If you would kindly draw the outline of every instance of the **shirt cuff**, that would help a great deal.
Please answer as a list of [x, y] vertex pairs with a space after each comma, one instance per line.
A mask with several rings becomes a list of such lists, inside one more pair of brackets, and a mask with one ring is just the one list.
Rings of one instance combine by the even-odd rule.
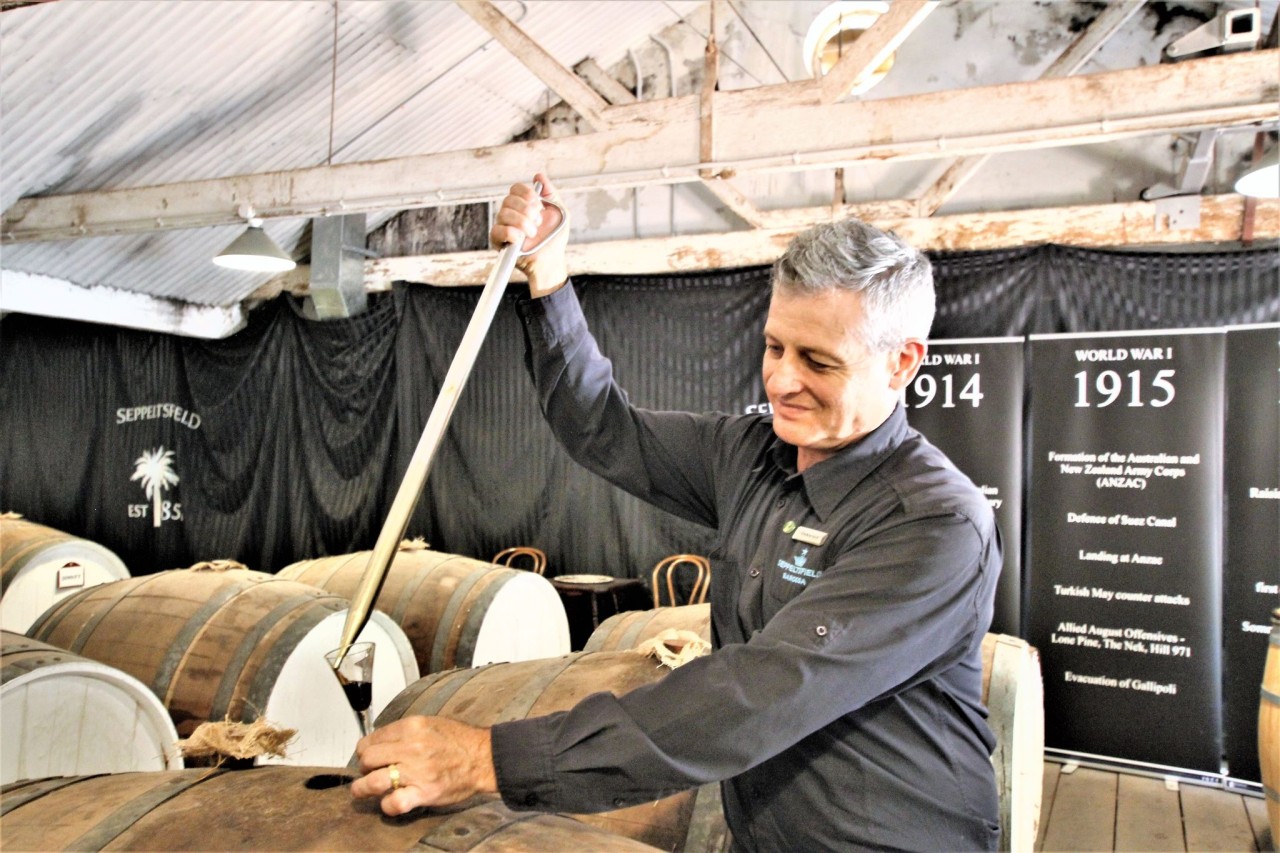
[[516, 309], [524, 324], [537, 341], [549, 348], [553, 347], [586, 331], [586, 322], [571, 278], [559, 289], [543, 297], [535, 298], [523, 294], [516, 298]]
[[491, 740], [492, 756], [498, 788], [505, 804], [514, 810], [546, 810], [553, 807], [555, 790], [550, 760], [554, 727], [551, 723], [551, 717], [542, 717], [499, 723], [491, 727]]

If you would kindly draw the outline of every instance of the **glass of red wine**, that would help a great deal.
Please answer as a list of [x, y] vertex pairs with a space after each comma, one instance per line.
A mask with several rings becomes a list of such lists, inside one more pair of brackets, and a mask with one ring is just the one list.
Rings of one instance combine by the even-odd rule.
[[369, 711], [372, 701], [372, 679], [375, 645], [371, 642], [360, 642], [325, 653], [325, 658], [337, 677], [348, 702], [356, 715], [360, 726], [361, 736], [367, 735], [370, 730]]

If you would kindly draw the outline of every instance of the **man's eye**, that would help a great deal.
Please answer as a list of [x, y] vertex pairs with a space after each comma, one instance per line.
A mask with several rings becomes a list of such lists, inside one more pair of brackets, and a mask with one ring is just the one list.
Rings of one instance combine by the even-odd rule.
[[775, 344], [766, 344], [765, 349], [766, 353], [775, 356], [781, 355], [782, 351], [782, 346]]

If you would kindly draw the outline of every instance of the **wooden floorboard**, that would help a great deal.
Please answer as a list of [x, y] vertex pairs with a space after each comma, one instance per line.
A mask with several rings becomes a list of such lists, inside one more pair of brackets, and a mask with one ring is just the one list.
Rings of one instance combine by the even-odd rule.
[[1044, 766], [1041, 806], [1039, 816], [1037, 836], [1035, 850], [1043, 850], [1045, 836], [1049, 820], [1050, 807], [1053, 801], [1062, 766], [1060, 763], [1045, 761]]
[[1265, 798], [1257, 797], [1243, 797], [1244, 804], [1249, 815], [1257, 849], [1261, 851], [1275, 850], [1275, 841], [1269, 824]]
[[1128, 851], [1165, 851], [1185, 849], [1185, 843], [1179, 793], [1176, 787], [1169, 786], [1161, 779], [1120, 773], [1118, 780], [1114, 849]]
[[1186, 849], [1198, 851], [1244, 851], [1256, 849], [1256, 844], [1248, 813], [1239, 794], [1195, 785], [1182, 785], [1180, 790], [1186, 834]]
[[1215, 851], [1250, 853], [1275, 850], [1264, 800], [1260, 796], [1189, 783], [1172, 777], [1162, 778], [1073, 765], [1050, 759], [1045, 762], [1037, 851]]
[[1114, 832], [1118, 782], [1117, 774], [1110, 772], [1081, 767], [1077, 767], [1070, 771], [1065, 766], [1058, 780], [1042, 847], [1044, 851], [1068, 853], [1075, 851], [1114, 851]]

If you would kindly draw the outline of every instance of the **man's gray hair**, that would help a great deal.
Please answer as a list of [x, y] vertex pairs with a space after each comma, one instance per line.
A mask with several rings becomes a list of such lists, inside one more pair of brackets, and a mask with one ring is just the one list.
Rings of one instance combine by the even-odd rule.
[[926, 339], [935, 313], [935, 295], [931, 263], [925, 255], [891, 232], [886, 232], [855, 219], [817, 225], [798, 235], [773, 267], [772, 284], [774, 292], [782, 291], [792, 295], [816, 295], [833, 290], [846, 290], [861, 294], [864, 313], [863, 341], [873, 352], [889, 351], [911, 338]]

